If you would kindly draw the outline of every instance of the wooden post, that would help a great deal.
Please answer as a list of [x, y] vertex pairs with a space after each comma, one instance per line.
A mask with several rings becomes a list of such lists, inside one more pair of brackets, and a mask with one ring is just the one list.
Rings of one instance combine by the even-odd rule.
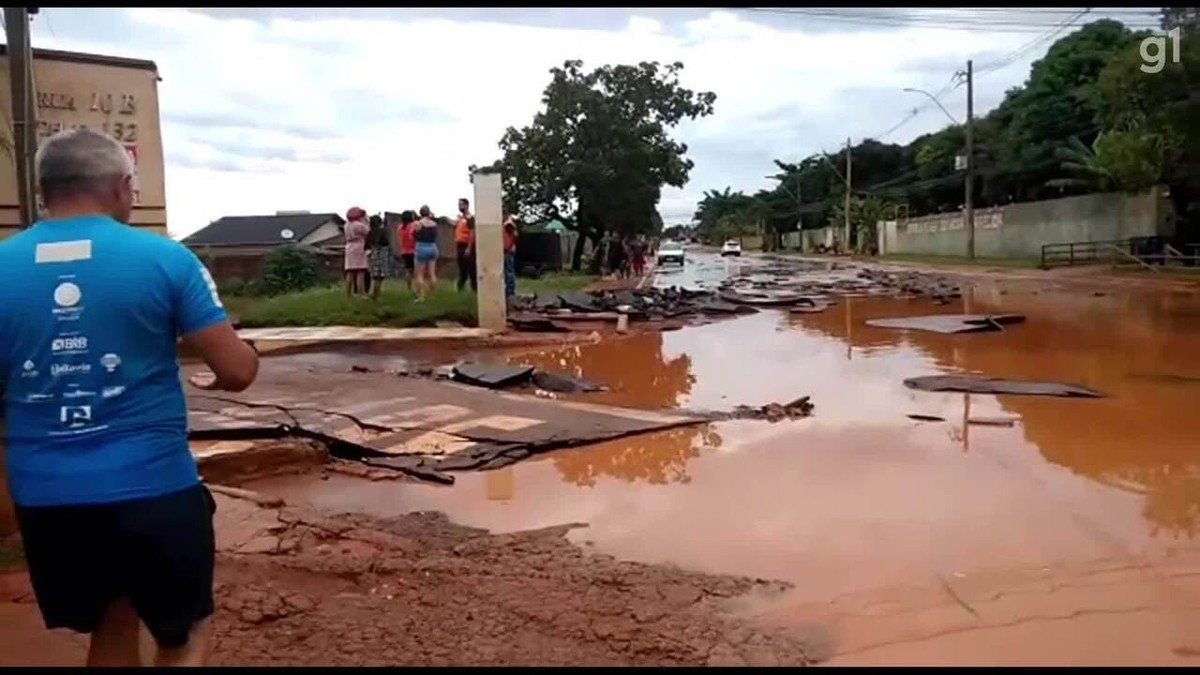
[[37, 148], [36, 93], [33, 86], [32, 69], [32, 51], [29, 32], [29, 10], [22, 7], [4, 7], [3, 12], [6, 30], [7, 49], [11, 94], [13, 157], [16, 170], [18, 202], [22, 227], [28, 227], [38, 219], [34, 158]]
[[475, 208], [475, 248], [478, 283], [477, 306], [479, 327], [499, 331], [505, 330], [507, 323], [504, 278], [502, 223], [502, 182], [500, 173], [477, 173], [473, 176]]

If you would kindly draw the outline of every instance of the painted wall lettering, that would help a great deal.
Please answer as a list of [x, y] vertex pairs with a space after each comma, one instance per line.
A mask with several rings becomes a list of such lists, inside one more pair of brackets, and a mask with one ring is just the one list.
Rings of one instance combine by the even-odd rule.
[[137, 132], [137, 124], [132, 122], [113, 122], [115, 123], [104, 122], [104, 131], [115, 139], [123, 143], [136, 143], [138, 139]]
[[38, 109], [68, 110], [73, 112], [76, 108], [75, 97], [69, 94], [56, 92], [38, 92], [37, 97], [37, 105]]
[[113, 110], [113, 99], [112, 94], [104, 94], [92, 93], [90, 110], [103, 112], [105, 114], [111, 114]]

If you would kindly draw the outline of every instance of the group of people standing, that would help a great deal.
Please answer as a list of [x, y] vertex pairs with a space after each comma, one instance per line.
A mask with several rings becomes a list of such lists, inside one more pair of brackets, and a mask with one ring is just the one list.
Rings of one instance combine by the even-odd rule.
[[603, 266], [607, 275], [614, 275], [619, 278], [640, 277], [644, 274], [646, 261], [650, 251], [650, 244], [641, 234], [634, 237], [620, 236], [615, 233], [609, 233], [604, 242]]
[[[417, 301], [421, 302], [437, 285], [438, 223], [428, 206], [421, 206], [417, 213], [407, 209], [400, 215], [400, 221], [390, 233], [384, 219], [377, 215], [368, 218], [364, 209], [355, 206], [346, 213], [344, 269], [347, 296], [362, 293], [378, 299], [385, 279], [397, 275], [397, 267], [401, 268], [408, 290], [415, 292]], [[478, 286], [475, 244], [475, 218], [470, 212], [470, 201], [463, 197], [458, 202], [458, 217], [454, 227], [455, 252], [458, 271], [457, 288], [461, 293], [468, 285], [474, 293]], [[518, 233], [514, 222], [506, 211], [503, 224], [504, 272], [506, 296], [515, 294], [515, 256]]]

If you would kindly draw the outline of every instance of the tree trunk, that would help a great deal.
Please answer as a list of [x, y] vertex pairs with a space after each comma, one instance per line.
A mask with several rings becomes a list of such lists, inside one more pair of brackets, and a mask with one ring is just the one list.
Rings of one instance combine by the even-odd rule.
[[577, 238], [572, 255], [571, 268], [572, 272], [579, 272], [582, 267], [582, 258], [587, 237], [581, 232], [576, 232]]
[[592, 257], [589, 266], [589, 273], [595, 275], [599, 275], [601, 271], [602, 258], [601, 253], [601, 243], [603, 238], [601, 235], [593, 233], [592, 242], [595, 253]]

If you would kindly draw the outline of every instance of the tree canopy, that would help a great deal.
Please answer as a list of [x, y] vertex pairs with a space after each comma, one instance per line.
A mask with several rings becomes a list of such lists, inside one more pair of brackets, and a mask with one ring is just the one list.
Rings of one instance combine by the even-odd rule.
[[[1162, 13], [1162, 29], [1180, 28], [1179, 40], [1167, 39], [1167, 57], [1162, 72], [1146, 73], [1139, 43], [1151, 33], [1134, 31], [1114, 20], [1097, 20], [1056, 41], [1042, 58], [1032, 64], [1027, 82], [1008, 91], [1000, 105], [975, 121], [976, 207], [983, 207], [1110, 190], [1140, 192], [1155, 184], [1167, 183], [1182, 225], [1200, 220], [1200, 11], [1195, 8], [1165, 8]], [[851, 238], [861, 243], [874, 242], [874, 219], [892, 217], [902, 209], [912, 216], [958, 210], [964, 201], [964, 175], [954, 160], [965, 152], [964, 126], [956, 123], [902, 145], [867, 139], [852, 147]], [[846, 149], [832, 155], [814, 154], [796, 163], [777, 160], [777, 186], [752, 196], [730, 189], [706, 192], [694, 216], [701, 238], [720, 239], [729, 220], [745, 223], [760, 219], [767, 234], [844, 222]]]
[[716, 95], [710, 92], [695, 92], [680, 85], [678, 75], [684, 65], [643, 62], [636, 65], [603, 66], [586, 72], [581, 61], [573, 60], [551, 70], [551, 81], [543, 92], [543, 108], [528, 126], [508, 129], [499, 144], [504, 156], [490, 168], [501, 170], [507, 208], [527, 221], [556, 218], [581, 235], [572, 266], [579, 268], [584, 238], [597, 241], [608, 231], [624, 235], [657, 232], [663, 227], [657, 208], [663, 185], [683, 187], [694, 164], [686, 157], [687, 146], [672, 139], [668, 132], [682, 121], [712, 114]]

